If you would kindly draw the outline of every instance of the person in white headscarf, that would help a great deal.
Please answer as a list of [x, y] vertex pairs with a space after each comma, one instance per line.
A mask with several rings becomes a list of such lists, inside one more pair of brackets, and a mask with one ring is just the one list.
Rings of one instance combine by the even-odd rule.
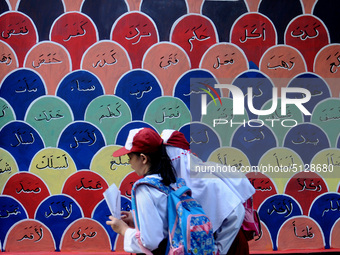
[[[175, 130], [165, 129], [161, 135], [163, 142], [166, 146], [167, 153], [171, 160], [177, 175], [185, 180], [188, 186], [192, 191], [192, 196], [199, 202], [211, 221], [213, 226], [216, 244], [218, 248], [219, 254], [235, 254], [249, 254], [249, 248], [248, 244], [240, 230], [245, 214], [243, 203], [255, 193], [255, 189], [244, 174], [239, 172], [233, 173], [228, 173], [228, 176], [205, 174], [196, 171], [197, 167], [206, 167], [213, 164], [215, 165], [218, 163], [208, 162], [204, 162], [190, 152], [190, 146], [183, 133]], [[230, 249], [233, 243], [234, 241], [233, 249]], [[235, 248], [235, 246], [245, 246]]]

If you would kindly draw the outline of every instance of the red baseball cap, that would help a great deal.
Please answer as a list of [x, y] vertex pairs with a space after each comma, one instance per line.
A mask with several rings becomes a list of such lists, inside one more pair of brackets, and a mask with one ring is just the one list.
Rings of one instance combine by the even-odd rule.
[[131, 152], [136, 152], [149, 153], [156, 152], [159, 148], [163, 141], [159, 134], [157, 132], [150, 128], [140, 128], [138, 129], [133, 129], [129, 131], [129, 133], [125, 146], [119, 149], [113, 153], [113, 157], [117, 157], [125, 155]]
[[186, 139], [183, 133], [180, 132], [176, 130], [169, 129], [165, 129], [164, 131], [163, 129], [161, 136], [165, 145], [169, 145], [175, 147], [182, 148], [180, 149], [188, 150], [190, 149], [190, 145], [188, 141]]

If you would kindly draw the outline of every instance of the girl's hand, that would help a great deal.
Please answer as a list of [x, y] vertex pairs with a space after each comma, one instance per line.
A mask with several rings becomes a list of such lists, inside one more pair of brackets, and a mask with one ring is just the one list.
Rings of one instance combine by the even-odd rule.
[[131, 212], [129, 211], [122, 211], [121, 214], [122, 214], [121, 219], [122, 220], [130, 227], [133, 228], [135, 227], [134, 224], [133, 218]]
[[126, 231], [129, 227], [124, 221], [116, 218], [112, 216], [109, 216], [110, 221], [106, 221], [106, 224], [112, 227], [113, 231], [114, 231], [119, 234], [123, 236], [124, 236]]

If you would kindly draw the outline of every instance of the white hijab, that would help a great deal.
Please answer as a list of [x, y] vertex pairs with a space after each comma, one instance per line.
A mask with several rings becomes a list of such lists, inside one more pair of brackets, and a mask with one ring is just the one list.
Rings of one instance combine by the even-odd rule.
[[192, 195], [202, 206], [204, 210], [212, 222], [213, 227], [215, 232], [220, 227], [222, 223], [239, 204], [243, 203], [255, 193], [255, 190], [245, 175], [239, 172], [234, 174], [228, 173], [227, 179], [223, 172], [223, 177], [217, 175], [207, 174], [195, 171], [196, 166], [207, 166], [218, 163], [210, 162], [204, 162], [190, 152], [190, 151], [168, 145], [166, 149], [176, 171], [177, 177], [181, 177], [186, 181], [187, 185], [192, 191]]

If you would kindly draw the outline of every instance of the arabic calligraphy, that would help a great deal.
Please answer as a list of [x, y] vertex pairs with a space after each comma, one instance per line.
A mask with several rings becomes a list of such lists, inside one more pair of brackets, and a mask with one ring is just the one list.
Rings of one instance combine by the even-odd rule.
[[7, 53], [7, 57], [3, 52], [1, 59], [0, 58], [0, 63], [2, 63], [8, 66], [11, 65], [12, 61], [12, 58], [10, 52], [8, 55]]
[[271, 201], [272, 206], [271, 210], [270, 208], [267, 209], [267, 213], [270, 215], [271, 215], [275, 212], [280, 215], [284, 215], [285, 218], [292, 214], [293, 209], [293, 205], [291, 201], [286, 201], [288, 200], [284, 199], [283, 200], [279, 202]]
[[0, 157], [0, 174], [2, 174], [6, 172], [11, 172], [12, 169], [8, 162], [3, 161], [2, 157], [1, 159]]
[[[0, 210], [0, 218], [8, 218], [12, 215], [17, 215], [21, 213], [19, 210], [19, 207], [15, 207], [14, 209], [10, 211], [6, 209], [7, 210]], [[4, 213], [6, 214], [3, 214]]]
[[[21, 187], [19, 190], [16, 187], [16, 193], [18, 194], [22, 193], [22, 192], [27, 194], [31, 193], [35, 193], [36, 194], [41, 192], [41, 188], [39, 187], [38, 187], [31, 189], [25, 188], [27, 189], [25, 189], [23, 184], [21, 180], [20, 183], [19, 183]], [[30, 184], [30, 183], [31, 182], [27, 183]]]
[[[139, 28], [140, 24], [135, 25], [137, 26], [131, 26], [129, 32], [129, 34], [125, 36], [125, 39], [129, 41], [134, 41], [130, 44], [134, 45], [138, 44], [142, 39], [143, 38], [152, 36], [150, 32], [141, 32], [141, 30]], [[144, 30], [147, 26], [147, 23], [140, 27]]]
[[70, 148], [74, 149], [79, 147], [79, 144], [86, 144], [89, 146], [90, 146], [94, 145], [97, 139], [95, 132], [96, 131], [93, 131], [91, 132], [86, 129], [85, 131], [75, 131], [73, 134], [73, 136], [75, 144], [73, 145], [71, 142], [70, 147]]
[[[68, 219], [72, 213], [72, 203], [74, 202], [69, 202], [68, 208], [65, 204], [65, 201], [63, 201], [62, 200], [61, 205], [62, 208], [56, 211], [55, 212], [52, 208], [52, 204], [53, 206], [54, 202], [51, 203], [48, 208], [49, 208], [50, 211], [49, 212], [45, 212], [45, 217], [48, 218], [51, 216], [61, 216], [65, 219]], [[60, 202], [56, 202], [55, 205], [57, 205], [59, 208], [60, 206]]]
[[190, 138], [190, 144], [194, 143], [195, 144], [209, 143], [210, 139], [209, 138], [208, 131], [206, 130], [203, 131], [204, 134], [203, 137], [204, 135], [203, 139], [199, 140], [196, 139], [196, 141], [191, 134]]
[[[295, 59], [295, 57], [293, 57], [288, 61], [281, 60], [280, 63], [281, 64], [275, 65], [270, 65], [270, 63], [267, 64], [267, 68], [270, 69], [275, 69], [273, 70], [281, 69], [285, 69], [289, 71], [293, 69], [295, 65], [295, 62], [291, 61]], [[274, 55], [269, 59], [271, 60], [276, 56]], [[284, 55], [280, 55], [280, 56], [277, 57], [280, 58]]]
[[32, 67], [37, 68], [38, 68], [42, 65], [53, 64], [58, 64], [62, 63], [62, 61], [56, 58], [56, 53], [49, 53], [45, 56], [47, 57], [44, 57], [45, 54], [41, 54], [35, 64], [35, 61], [32, 62]]
[[79, 230], [77, 231], [72, 232], [71, 237], [74, 241], [84, 242], [87, 238], [92, 238], [96, 236], [97, 234], [97, 232], [95, 231], [91, 231], [87, 233], [85, 232], [89, 231], [89, 227], [86, 227], [83, 232], [84, 233], [80, 233], [82, 232], [81, 228], [77, 229]]
[[308, 25], [308, 24], [302, 28], [299, 26], [294, 30], [291, 32], [291, 36], [297, 38], [299, 37], [303, 41], [309, 38], [310, 39], [316, 38], [319, 34], [319, 31], [316, 29], [322, 25], [318, 24], [315, 22], [312, 26]]
[[64, 115], [60, 114], [60, 109], [59, 111], [58, 109], [54, 115], [52, 110], [47, 111], [49, 112], [47, 113], [46, 114], [46, 110], [43, 110], [41, 115], [40, 113], [38, 117], [34, 117], [34, 118], [36, 121], [40, 121], [47, 120], [45, 121], [49, 122], [54, 119], [59, 119], [64, 118]]
[[335, 157], [334, 153], [328, 153], [326, 154], [328, 166], [340, 166], [340, 157], [338, 156], [337, 155], [338, 159], [339, 160], [334, 160], [334, 155]]
[[[230, 167], [234, 167], [239, 170], [243, 165], [242, 162], [244, 160], [240, 159], [238, 163], [235, 162], [234, 164], [228, 162], [228, 156], [226, 152], [222, 157], [220, 152], [219, 154], [218, 152], [217, 156], [218, 160], [222, 165], [226, 165], [226, 166], [230, 165]], [[233, 161], [235, 161], [234, 159]]]
[[[160, 124], [164, 123], [166, 120], [167, 119], [171, 119], [176, 118], [174, 119], [180, 118], [181, 115], [178, 109], [179, 109], [179, 106], [175, 106], [177, 107], [166, 107], [162, 108], [162, 116], [160, 120], [155, 119], [155, 123]], [[168, 113], [165, 112], [167, 111]]]
[[2, 107], [1, 114], [0, 113], [0, 118], [5, 117], [6, 113], [6, 111], [4, 110], [9, 109], [9, 108], [5, 103]]
[[36, 168], [40, 170], [48, 168], [51, 169], [67, 169], [69, 166], [68, 159], [66, 155], [66, 154], [59, 155], [53, 154], [55, 155], [45, 156], [47, 155], [42, 156], [41, 160], [37, 165], [36, 163]]
[[177, 58], [177, 53], [173, 54], [172, 52], [171, 54], [169, 54], [167, 59], [166, 61], [165, 56], [163, 56], [159, 59], [161, 60], [159, 65], [162, 69], [166, 69], [170, 67], [172, 65], [176, 65], [180, 62], [179, 61]]
[[115, 57], [115, 56], [117, 53], [113, 48], [109, 53], [107, 59], [106, 57], [106, 53], [99, 54], [96, 56], [97, 58], [102, 57], [96, 63], [92, 64], [93, 68], [102, 67], [106, 66], [107, 65], [113, 65], [117, 63], [118, 61]]
[[148, 93], [152, 91], [152, 86], [148, 85], [151, 83], [149, 82], [145, 82], [147, 83], [142, 83], [142, 85], [145, 85], [145, 89], [141, 90], [139, 90], [139, 89], [133, 92], [130, 92], [130, 95], [135, 96], [136, 96], [136, 99], [140, 99], [145, 95], [143, 94]]
[[[257, 31], [258, 29], [257, 25], [255, 24], [249, 27], [250, 26], [246, 25], [244, 26], [245, 30], [244, 36], [243, 36], [239, 39], [241, 43], [245, 43], [248, 39], [258, 39], [262, 37], [263, 42], [264, 41], [266, 40], [266, 36], [265, 23], [262, 23], [260, 26], [259, 30], [263, 30], [259, 32]], [[251, 30], [249, 34], [248, 29]]]
[[285, 166], [291, 167], [295, 165], [293, 155], [289, 155], [284, 157], [279, 157], [276, 152], [275, 154], [274, 152], [273, 156], [275, 159], [275, 161], [278, 167], [280, 167], [284, 165]]
[[[24, 240], [34, 240], [34, 242], [39, 242], [43, 237], [43, 230], [40, 226], [39, 230], [37, 227], [34, 227], [34, 232], [30, 232], [29, 234], [26, 234], [21, 238], [16, 241], [20, 242]], [[25, 230], [29, 230], [33, 227], [31, 226], [30, 228], [26, 227]], [[33, 239], [37, 238], [36, 239], [36, 240]], [[36, 235], [37, 237], [34, 236]]]
[[311, 232], [312, 228], [307, 225], [306, 228], [301, 230], [300, 233], [302, 234], [298, 235], [298, 233], [297, 228], [294, 220], [292, 223], [293, 227], [294, 235], [299, 238], [305, 239], [308, 238], [312, 239], [314, 237], [314, 233]]
[[[338, 67], [340, 67], [340, 56], [338, 56], [339, 52], [336, 52], [334, 55], [334, 57], [336, 57], [337, 64], [335, 61], [330, 63], [330, 73], [334, 74], [335, 73], [338, 71]], [[331, 55], [330, 55], [326, 58], [327, 62], [331, 57]]]
[[325, 213], [337, 211], [340, 212], [340, 204], [339, 200], [335, 201], [334, 202], [331, 198], [329, 201], [330, 205], [329, 208], [325, 208], [322, 213], [322, 217], [326, 216], [325, 215]]
[[[19, 89], [16, 89], [15, 92], [17, 93], [32, 92], [37, 92], [37, 88], [31, 88], [30, 90], [30, 85], [34, 84], [36, 81], [36, 79], [33, 80], [31, 84], [28, 84], [28, 82], [26, 78], [23, 78], [22, 80], [25, 84], [25, 86], [19, 86]], [[20, 79], [19, 81], [21, 81]]]
[[[206, 93], [205, 91], [199, 88], [198, 89], [192, 88], [191, 89], [189, 93], [184, 93], [183, 96], [191, 96], [193, 94], [201, 94]], [[205, 89], [210, 92], [211, 92], [210, 88]]]
[[[310, 140], [312, 139], [307, 138], [299, 132], [299, 136], [295, 139], [292, 140], [292, 143], [295, 144], [311, 144], [316, 146], [319, 142], [319, 139], [317, 138], [314, 140]], [[311, 134], [314, 135], [315, 135], [315, 133]]]
[[204, 31], [205, 33], [206, 29], [201, 29], [203, 25], [201, 23], [198, 27], [194, 27], [190, 30], [189, 28], [185, 33], [185, 34], [190, 32], [191, 30], [193, 35], [188, 39], [188, 42], [190, 46], [190, 52], [192, 51], [194, 46], [193, 45], [193, 41], [198, 40], [196, 41], [201, 42], [210, 39], [210, 36], [206, 35], [205, 35], [201, 33], [198, 35], [198, 30], [202, 30], [203, 33]]
[[110, 163], [110, 170], [114, 170], [113, 171], [117, 170], [117, 167], [120, 166], [125, 166], [130, 165], [129, 160], [127, 157], [127, 161], [122, 161], [122, 157], [120, 156], [119, 155], [118, 160], [111, 160]]
[[[96, 87], [94, 86], [96, 85], [93, 85], [89, 87], [85, 88], [87, 87], [81, 88], [79, 80], [72, 80], [72, 83], [76, 83], [76, 90], [83, 92], [94, 91]], [[74, 87], [72, 85], [71, 87], [71, 91], [74, 91]]]
[[101, 182], [99, 181], [97, 181], [95, 187], [94, 187], [91, 185], [93, 181], [94, 180], [91, 180], [87, 181], [87, 185], [85, 185], [83, 181], [86, 178], [82, 177], [80, 180], [81, 185], [80, 186], [79, 188], [77, 184], [75, 188], [78, 191], [83, 190], [81, 189], [88, 190], [100, 190], [104, 188], [101, 186]]
[[4, 39], [8, 39], [12, 36], [27, 35], [29, 32], [26, 25], [25, 24], [26, 20], [24, 19], [21, 23], [19, 22], [15, 24], [9, 24], [7, 28], [1, 32], [1, 37]]
[[263, 131], [263, 129], [258, 129], [260, 130], [252, 130], [255, 132], [248, 133], [249, 137], [244, 136], [243, 139], [245, 142], [249, 142], [249, 143], [261, 140], [264, 140], [265, 139], [265, 135]]
[[15, 133], [14, 131], [14, 135], [18, 143], [16, 144], [9, 144], [13, 147], [18, 147], [20, 145], [29, 145], [34, 143], [35, 139], [33, 133], [29, 132], [31, 133], [27, 134], [26, 131], [20, 132], [18, 129]]
[[[118, 109], [122, 106], [121, 105], [118, 101], [116, 104], [115, 112], [112, 112], [110, 106], [111, 108], [111, 104], [106, 105], [106, 109], [108, 110], [108, 114], [102, 114], [99, 118], [99, 122], [101, 123], [103, 119], [110, 118], [119, 118], [121, 115], [122, 114], [120, 110]], [[100, 107], [104, 107], [102, 104]]]
[[334, 120], [339, 120], [340, 118], [340, 107], [333, 107], [329, 108], [326, 108], [320, 112], [324, 115], [319, 117], [319, 120], [323, 122]]
[[301, 189], [297, 191], [300, 192], [305, 190], [312, 191], [314, 191], [321, 192], [322, 188], [321, 183], [320, 185], [320, 180], [319, 180], [315, 183], [313, 179], [299, 178], [297, 178], [297, 182], [301, 187]]
[[251, 183], [255, 189], [256, 190], [264, 192], [271, 191], [272, 191], [271, 181], [270, 180], [266, 180], [259, 178], [251, 178], [249, 179]]
[[[74, 31], [74, 32], [69, 34], [69, 36], [65, 39], [62, 40], [65, 42], [66, 42], [76, 37], [83, 36], [86, 34], [86, 31], [84, 27], [88, 22], [83, 20], [78, 23], [80, 24], [76, 23], [75, 23], [69, 26], [69, 24], [67, 24], [65, 25], [65, 29], [69, 29]], [[72, 26], [74, 27], [71, 27]]]
[[232, 53], [230, 58], [227, 58], [228, 54], [226, 54], [223, 56], [221, 56], [225, 58], [222, 61], [220, 55], [217, 55], [216, 58], [216, 63], [213, 64], [213, 68], [215, 69], [219, 69], [221, 66], [232, 65], [234, 64], [235, 60], [234, 61], [233, 57], [235, 54], [236, 53]]

